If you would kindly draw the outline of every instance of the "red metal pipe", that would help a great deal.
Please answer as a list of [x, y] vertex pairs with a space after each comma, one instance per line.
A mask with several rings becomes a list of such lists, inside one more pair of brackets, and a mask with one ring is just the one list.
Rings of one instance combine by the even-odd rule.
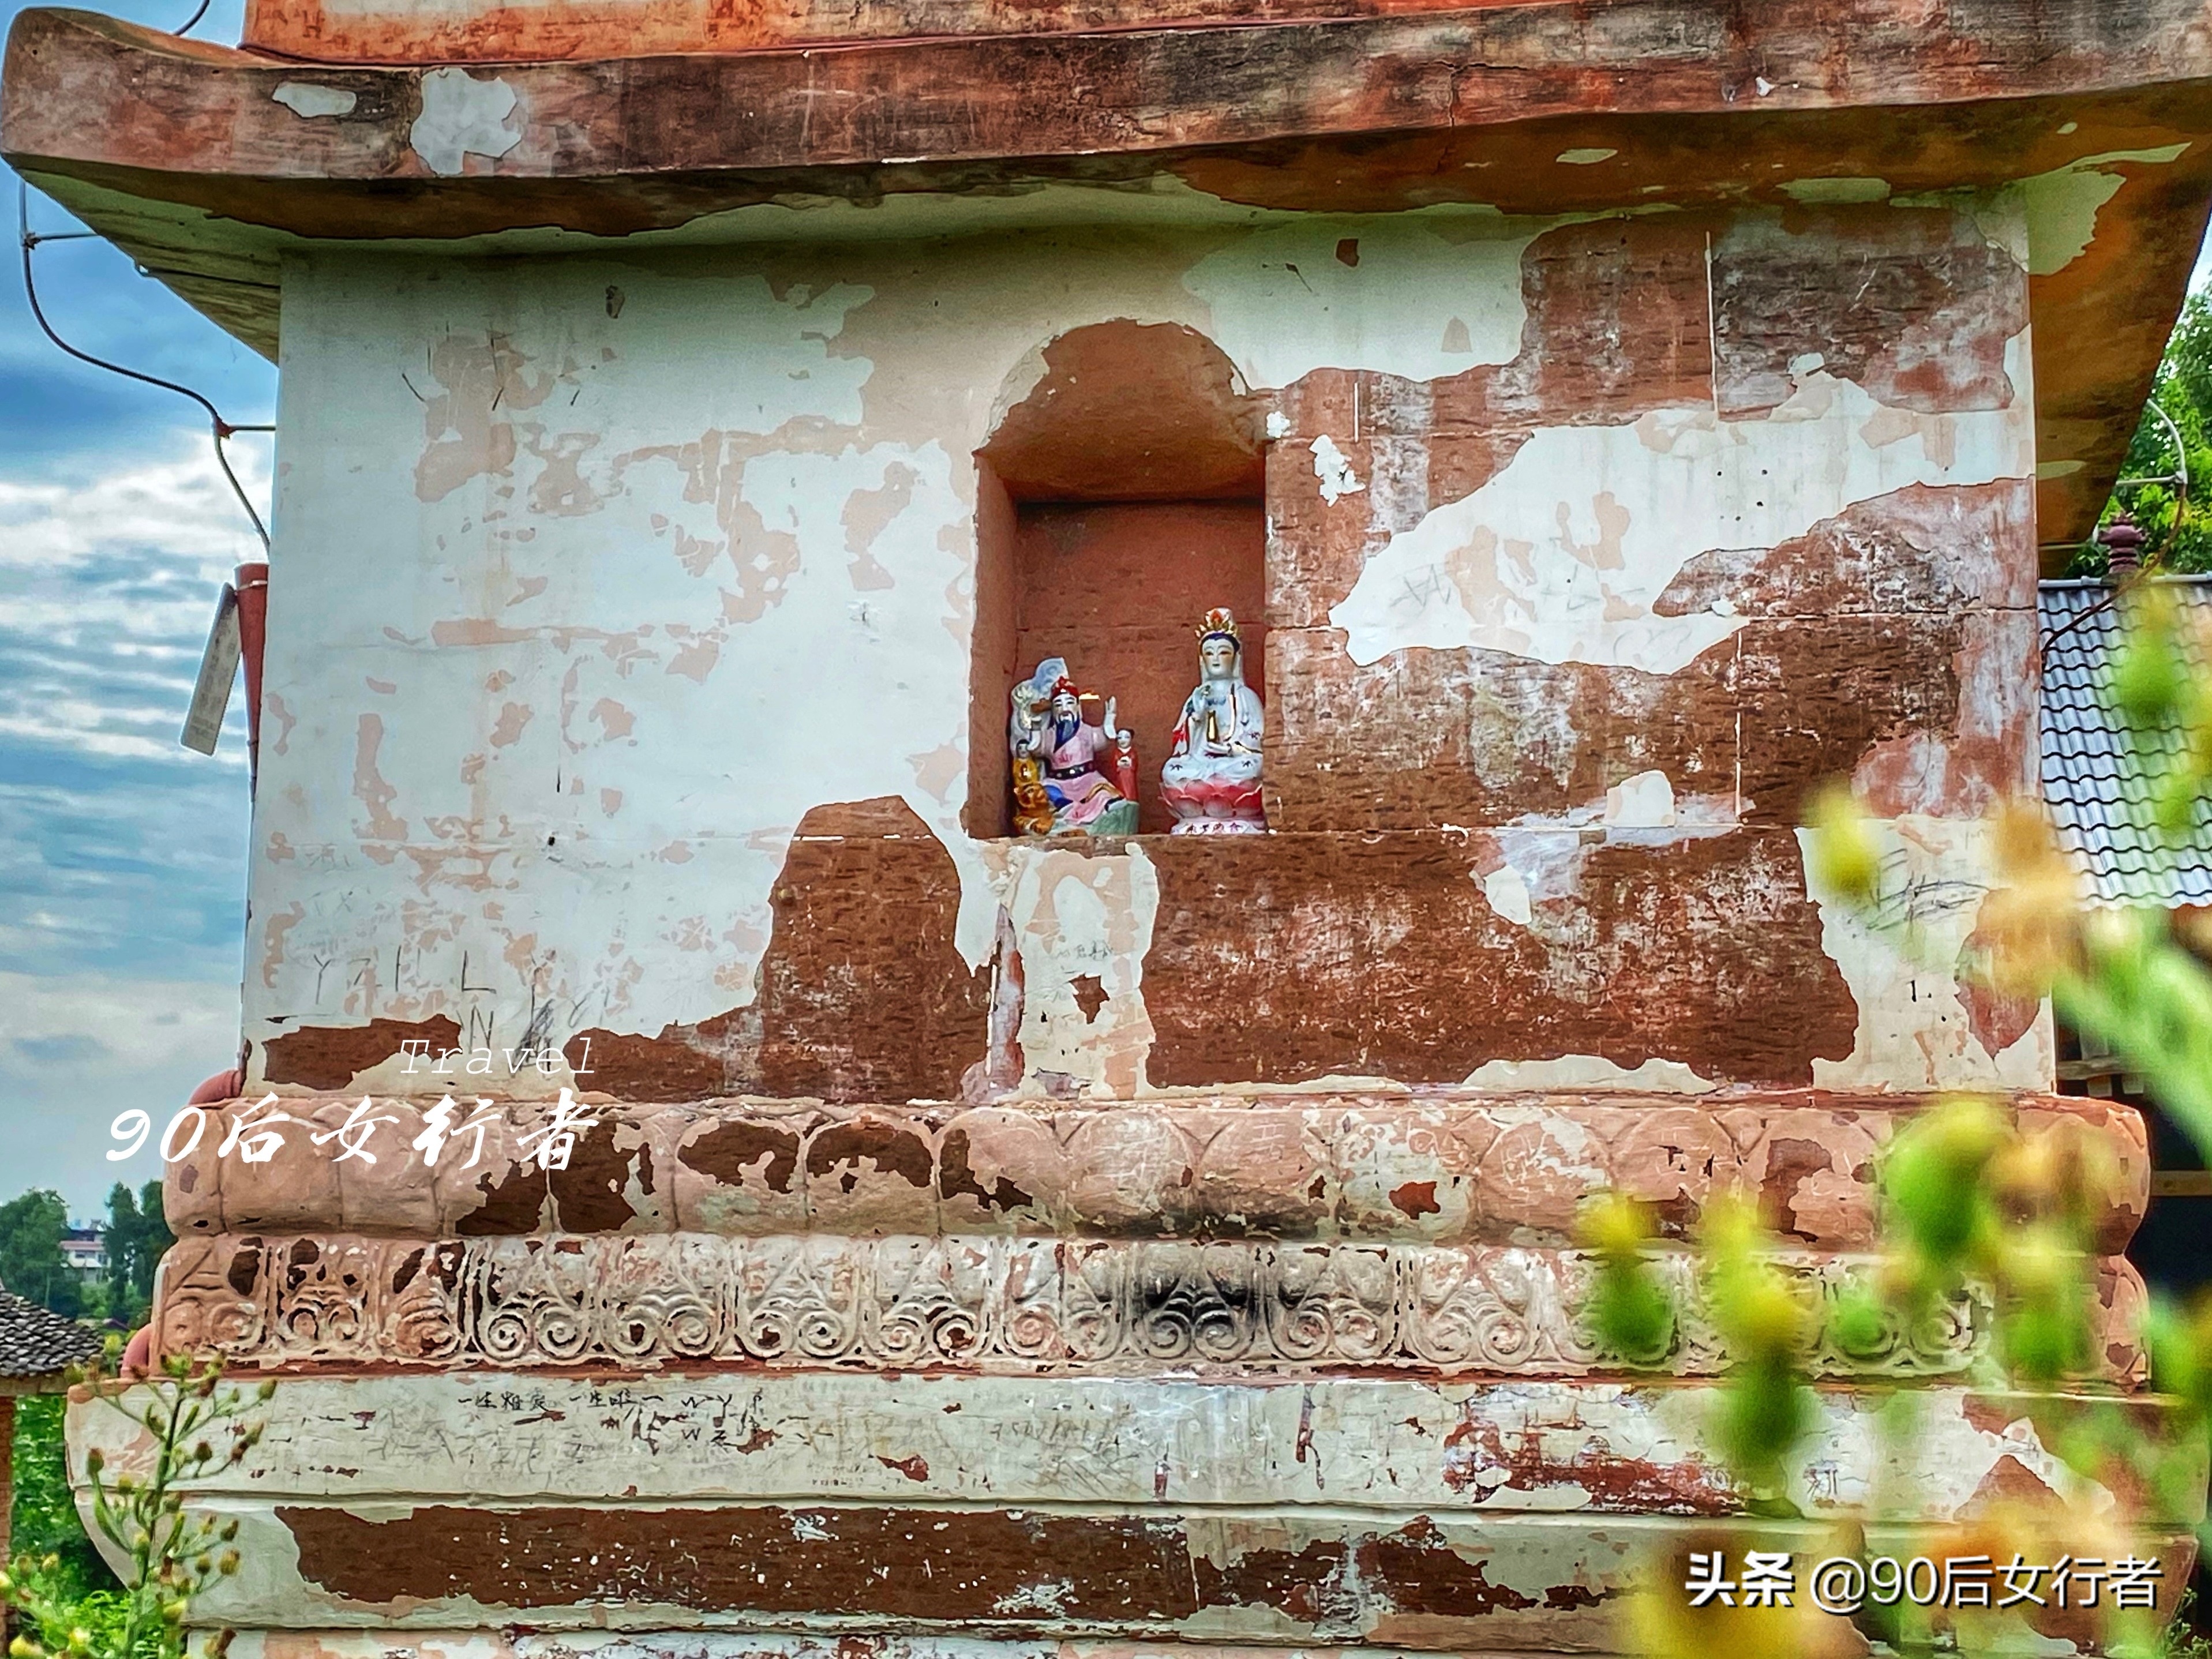
[[249, 757], [252, 769], [258, 775], [258, 740], [262, 677], [265, 637], [269, 567], [265, 562], [238, 565], [234, 583], [237, 595], [241, 659], [244, 669], [249, 737]]

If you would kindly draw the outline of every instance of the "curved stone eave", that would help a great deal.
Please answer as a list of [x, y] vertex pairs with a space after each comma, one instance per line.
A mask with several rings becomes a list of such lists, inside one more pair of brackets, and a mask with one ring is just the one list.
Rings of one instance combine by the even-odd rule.
[[2085, 534], [2117, 469], [2198, 249], [2212, 176], [2212, 9], [2201, 0], [2072, 0], [1976, 27], [1954, 8], [1948, 31], [1897, 28], [1886, 0], [1729, 26], [1717, 0], [1623, 0], [1593, 10], [1525, 0], [1466, 12], [1024, 37], [941, 38], [805, 49], [472, 65], [319, 65], [179, 39], [90, 13], [33, 9], [15, 20], [0, 92], [0, 154], [221, 325], [273, 357], [282, 258], [331, 241], [450, 253], [562, 252], [616, 238], [642, 244], [968, 234], [1057, 222], [1236, 222], [1270, 210], [1358, 213], [1453, 206], [1540, 214], [1818, 201], [1823, 190], [1874, 188], [1892, 198], [2094, 171], [2118, 183], [2088, 213], [2087, 240], [2034, 275], [2042, 539], [2054, 549]]

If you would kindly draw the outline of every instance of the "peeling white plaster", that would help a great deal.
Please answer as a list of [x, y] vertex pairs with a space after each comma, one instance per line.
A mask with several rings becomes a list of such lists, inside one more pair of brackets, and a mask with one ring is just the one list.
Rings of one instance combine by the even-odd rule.
[[447, 66], [428, 71], [421, 78], [422, 110], [410, 128], [410, 143], [432, 172], [445, 177], [461, 173], [469, 154], [495, 160], [507, 154], [522, 140], [520, 125], [511, 128], [506, 123], [517, 108], [518, 96], [512, 84], [497, 76], [481, 81], [461, 67]]
[[1466, 1081], [1472, 1087], [1504, 1091], [1620, 1090], [1692, 1094], [1709, 1092], [1718, 1085], [1681, 1062], [1649, 1058], [1632, 1069], [1623, 1068], [1613, 1060], [1600, 1056], [1571, 1055], [1546, 1060], [1492, 1060], [1477, 1068]]
[[1544, 933], [1536, 919], [1535, 905], [1583, 896], [1583, 874], [1589, 856], [1601, 846], [1616, 844], [1667, 845], [1733, 833], [1741, 826], [1740, 804], [1733, 796], [1700, 793], [1678, 798], [1664, 772], [1652, 770], [1632, 777], [1608, 790], [1601, 805], [1587, 805], [1554, 814], [1527, 814], [1495, 830], [1458, 833], [1483, 835], [1495, 848], [1499, 863], [1480, 877], [1489, 906], [1504, 921]]
[[1813, 1060], [1814, 1087], [1840, 1090], [1911, 1091], [1970, 1087], [2048, 1091], [2055, 1086], [2055, 1045], [2047, 1004], [2028, 1029], [1992, 1057], [1974, 1034], [1960, 996], [1961, 960], [1990, 882], [1987, 826], [1979, 822], [1912, 815], [1874, 826], [1881, 844], [1881, 902], [1872, 917], [1863, 915], [1816, 880], [1810, 830], [1797, 831], [1809, 893], [1820, 910], [1823, 951], [1837, 964], [1858, 1007], [1854, 1048], [1843, 1060]]
[[1566, 165], [1584, 166], [1596, 164], [1613, 158], [1620, 153], [1614, 148], [1583, 148], [1564, 150], [1554, 158], [1557, 162]]
[[2036, 470], [2036, 477], [2039, 481], [2051, 480], [2071, 476], [2086, 470], [2087, 463], [2078, 459], [2039, 461]]
[[2101, 153], [2018, 182], [2008, 193], [2016, 194], [2025, 206], [2030, 251], [2028, 270], [2038, 277], [2057, 273], [2086, 252], [2094, 236], [2097, 214], [2126, 183], [2124, 174], [2106, 170], [2113, 163], [2171, 164], [2190, 148], [2185, 142], [2166, 146]]
[[[801, 816], [823, 803], [901, 797], [945, 846], [960, 880], [957, 949], [972, 967], [988, 959], [1003, 905], [1017, 920], [1028, 983], [1019, 1041], [1030, 1090], [1140, 1091], [1152, 1034], [1140, 981], [1159, 886], [1141, 852], [1089, 860], [1066, 848], [972, 841], [963, 834], [974, 538], [970, 453], [988, 435], [988, 389], [1071, 322], [1133, 316], [1210, 324], [1184, 273], [1208, 270], [1234, 329], [1309, 339], [1272, 276], [1373, 321], [1394, 303], [1357, 283], [1451, 252], [1455, 292], [1416, 297], [1425, 354], [1438, 317], [1462, 317], [1477, 349], [1518, 349], [1520, 247], [1501, 219], [1463, 216], [1395, 242], [1370, 220], [1328, 222], [1302, 243], [1231, 228], [1181, 233], [1110, 262], [1080, 258], [1090, 234], [1005, 239], [1005, 259], [951, 258], [917, 275], [908, 253], [847, 247], [776, 266], [749, 251], [475, 268], [307, 259], [287, 273], [286, 470], [267, 684], [298, 720], [283, 748], [264, 750], [257, 830], [253, 889], [247, 1031], [262, 1042], [285, 1027], [453, 1017], [468, 1042], [512, 1043], [549, 1006], [558, 1038], [592, 1025], [650, 1034], [744, 1005], [769, 943], [770, 892]], [[1468, 515], [1575, 533], [1528, 556], [1528, 605], [1547, 649], [1589, 637], [1633, 662], [1670, 662], [1740, 624], [1728, 615], [1587, 619], [1581, 580], [1645, 605], [1697, 547], [1750, 544], [1729, 514], [1760, 457], [1783, 456], [1798, 501], [1768, 520], [1808, 520], [1828, 498], [1929, 475], [1960, 483], [2009, 441], [2025, 454], [2025, 414], [1909, 417], [1809, 372], [1792, 404], [1765, 422], [1718, 427], [1679, 410], [1631, 429], [1539, 433]], [[1628, 781], [1621, 799], [1496, 832], [1504, 866], [1482, 878], [1501, 917], [1541, 929], [1546, 901], [1574, 893], [1583, 855], [1573, 828], [1657, 840], [1732, 829], [1732, 808], [1682, 797], [1667, 823], [1657, 778]], [[1621, 570], [1576, 525], [1569, 487], [1631, 504]], [[1448, 640], [1520, 626], [1510, 602], [1471, 614], [1453, 599]], [[1377, 556], [1403, 588], [1410, 538], [1442, 536], [1443, 508]], [[1361, 324], [1341, 336], [1384, 357], [1416, 335]], [[1340, 611], [1389, 606], [1372, 566]], [[1095, 973], [1108, 999], [1086, 1023], [1073, 981]], [[519, 1077], [509, 1093], [577, 1084], [565, 1071]], [[1283, 270], [1321, 253], [1318, 296]], [[1731, 471], [1727, 489], [1690, 477], [1716, 457]]]
[[1531, 920], [1531, 896], [1525, 878], [1508, 864], [1487, 873], [1482, 878], [1486, 898], [1493, 911], [1503, 919], [1520, 927], [1528, 927]]
[[[1711, 1452], [1717, 1384], [1316, 1377], [1289, 1388], [1161, 1376], [1018, 1377], [834, 1373], [604, 1379], [485, 1371], [459, 1376], [299, 1376], [283, 1384], [287, 1432], [260, 1440], [241, 1465], [189, 1486], [194, 1510], [240, 1518], [244, 1570], [211, 1591], [207, 1614], [240, 1626], [240, 1659], [386, 1659], [394, 1650], [435, 1659], [815, 1659], [838, 1647], [836, 1628], [763, 1633], [713, 1627], [640, 1601], [536, 1607], [526, 1632], [465, 1598], [350, 1604], [307, 1578], [282, 1505], [324, 1503], [364, 1519], [398, 1520], [431, 1504], [595, 1503], [625, 1489], [640, 1504], [814, 1500], [817, 1512], [786, 1511], [794, 1540], [826, 1541], [820, 1504], [906, 1503], [923, 1529], [948, 1502], [1114, 1512], [1169, 1503], [1187, 1516], [1193, 1556], [1225, 1567], [1259, 1548], [1298, 1549], [1413, 1510], [1431, 1513], [1440, 1541], [1533, 1595], [1584, 1569], [1625, 1567], [1680, 1533], [1677, 1516], [1590, 1512], [1590, 1486], [1619, 1472], [1715, 1492], [1727, 1482]], [[1873, 1510], [1895, 1527], [1966, 1518], [1994, 1475], [2024, 1471], [2059, 1495], [2069, 1514], [2105, 1528], [2123, 1512], [2111, 1489], [2069, 1471], [2021, 1399], [2007, 1422], [2003, 1397], [1939, 1380], [1873, 1409], [1863, 1390], [1820, 1389], [1808, 1396], [1806, 1432], [1785, 1461], [1786, 1492], [1814, 1523]], [[879, 1636], [868, 1638], [883, 1659], [1054, 1659], [1072, 1650], [1047, 1634], [1032, 1639]], [[95, 1443], [112, 1468], [143, 1469], [151, 1446], [121, 1413], [80, 1402], [68, 1412], [73, 1476]]]
[[[737, 250], [515, 264], [493, 275], [441, 262], [304, 260], [289, 275], [284, 431], [297, 455], [279, 487], [287, 580], [271, 631], [270, 696], [301, 712], [283, 750], [265, 752], [258, 844], [288, 854], [256, 859], [246, 1030], [259, 1042], [298, 1026], [453, 1017], [468, 1044], [510, 1042], [550, 1006], [557, 1037], [596, 1026], [651, 1035], [746, 1004], [770, 934], [769, 893], [800, 817], [820, 804], [899, 796], [943, 843], [960, 880], [957, 946], [971, 967], [987, 961], [1018, 869], [963, 833], [974, 534], [969, 453], [988, 436], [988, 400], [952, 389], [1014, 383], [1058, 332], [1113, 318], [1171, 321], [1245, 340], [1247, 360], [1286, 341], [1328, 358], [1347, 339], [1376, 365], [1426, 374], [1443, 316], [1460, 316], [1471, 348], [1505, 361], [1519, 349], [1519, 252], [1547, 223], [1478, 211], [1322, 220], [1260, 214], [1247, 228], [1217, 223], [1130, 240], [1091, 228], [1006, 238], [992, 259], [841, 246], [805, 256]], [[440, 166], [512, 147], [510, 92], [450, 69], [427, 75], [418, 140]], [[1120, 1075], [1141, 1076], [1140, 997], [1090, 1034]], [[563, 1070], [513, 1077], [507, 1092], [549, 1092], [574, 1082]]]
[[1309, 447], [1313, 457], [1313, 469], [1323, 501], [1332, 506], [1345, 495], [1364, 492], [1366, 485], [1358, 477], [1347, 459], [1329, 435], [1323, 434], [1316, 438]]
[[[1588, 853], [1577, 828], [1547, 823], [1540, 827], [1508, 827], [1494, 834], [1504, 866], [1514, 872], [1525, 908], [1522, 926], [1534, 915], [1533, 905], [1580, 896], [1582, 869]], [[1584, 813], [1571, 815], [1586, 821], [1595, 815]]]
[[1673, 828], [1676, 822], [1676, 800], [1671, 782], [1662, 771], [1652, 770], [1633, 775], [1607, 791], [1604, 820], [1607, 826], [1626, 829]]
[[1869, 177], [1821, 177], [1790, 180], [1779, 186], [1783, 193], [1799, 202], [1808, 204], [1829, 204], [1877, 202], [1886, 199], [1891, 193], [1891, 185], [1882, 179]]
[[[1816, 371], [1797, 374], [1793, 397], [1759, 419], [1723, 422], [1710, 405], [1655, 412], [1631, 425], [1551, 427], [1534, 433], [1505, 466], [1472, 495], [1436, 508], [1372, 556], [1329, 620], [1347, 633], [1350, 656], [1364, 666], [1401, 648], [1489, 649], [1553, 663], [1579, 661], [1672, 674], [1744, 624], [1737, 615], [1656, 615], [1653, 605], [1690, 559], [1708, 548], [1771, 547], [1862, 501], [1914, 484], [1978, 484], [2033, 471], [2033, 434], [2024, 396], [2006, 409], [1926, 416], [1881, 407], [1857, 384]], [[2008, 343], [2007, 362], [2018, 388], [2027, 386], [2027, 331]]]
[[288, 81], [282, 83], [270, 94], [273, 100], [283, 105], [304, 118], [338, 117], [350, 113], [357, 105], [357, 94], [350, 89], [309, 82]]
[[[1316, 368], [1363, 369], [1419, 380], [1457, 374], [1476, 365], [1510, 362], [1519, 352], [1525, 319], [1520, 270], [1522, 254], [1539, 228], [1535, 222], [1463, 210], [1453, 216], [1409, 216], [1306, 218], [1237, 239], [1200, 261], [1182, 279], [1187, 289], [1206, 303], [1211, 334], [1252, 386], [1285, 387]], [[1462, 349], [1446, 350], [1441, 342], [1455, 318], [1466, 339]]]
[[[860, 441], [869, 356], [836, 344], [867, 289], [832, 283], [774, 289], [757, 274], [659, 283], [629, 268], [486, 274], [404, 265], [368, 271], [333, 261], [295, 272], [286, 301], [318, 349], [288, 351], [283, 421], [302, 456], [279, 483], [288, 592], [276, 599], [268, 684], [301, 714], [283, 753], [265, 750], [256, 838], [296, 852], [255, 860], [247, 1031], [265, 1041], [276, 1015], [310, 1025], [451, 1016], [469, 1046], [519, 1044], [538, 1009], [556, 1009], [555, 1042], [593, 1025], [651, 1033], [746, 1004], [771, 930], [770, 891], [799, 819], [821, 804], [898, 796], [962, 859], [971, 472], [936, 441]], [[963, 933], [988, 933], [997, 906], [985, 884], [963, 880]], [[509, 1094], [590, 1084], [562, 1068], [499, 1079]], [[399, 697], [349, 696], [359, 668], [401, 687]], [[617, 321], [599, 301], [613, 274], [629, 296]], [[869, 586], [855, 590], [856, 543], [864, 545]], [[385, 1077], [397, 1092], [420, 1092], [423, 1079]]]
[[[1123, 854], [1100, 857], [1043, 842], [1015, 844], [1008, 858], [1014, 878], [1009, 910], [1018, 942], [1024, 973], [1023, 1018], [1017, 1037], [1024, 1059], [1024, 1093], [1073, 1092], [1125, 1097], [1146, 1091], [1145, 1069], [1154, 1033], [1142, 991], [1143, 961], [1151, 946], [1159, 898], [1158, 871], [1141, 847], [1132, 844]], [[1078, 979], [1094, 980], [1104, 1000], [1087, 1016], [1077, 994]]]
[[1267, 416], [1265, 428], [1267, 438], [1272, 441], [1278, 441], [1290, 434], [1291, 424], [1287, 416], [1279, 410], [1269, 411]]

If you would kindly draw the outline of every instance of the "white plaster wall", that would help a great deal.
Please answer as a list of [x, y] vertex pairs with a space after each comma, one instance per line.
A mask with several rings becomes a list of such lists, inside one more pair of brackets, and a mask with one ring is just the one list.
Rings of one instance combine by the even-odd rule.
[[[1066, 330], [1115, 319], [1188, 324], [1220, 343], [1256, 391], [1328, 362], [1420, 379], [1512, 359], [1522, 333], [1520, 256], [1546, 224], [1472, 210], [1200, 228], [1038, 231], [967, 241], [709, 248], [473, 264], [346, 255], [288, 269], [275, 561], [245, 983], [247, 1034], [449, 1015], [469, 1047], [558, 1042], [592, 1026], [651, 1034], [746, 1003], [769, 931], [769, 891], [802, 815], [819, 804], [901, 795], [948, 847], [962, 874], [961, 950], [984, 962], [1001, 911], [1050, 921], [1035, 954], [1038, 998], [1017, 1039], [1031, 1069], [1118, 1094], [1147, 1089], [1141, 963], [1158, 887], [1140, 851], [1100, 861], [1074, 889], [1036, 862], [1066, 855], [970, 842], [963, 834], [975, 544], [971, 453], [1041, 371], [1040, 346]], [[1707, 410], [1539, 433], [1490, 485], [1395, 538], [1369, 565], [1374, 584], [1441, 562], [1450, 592], [1418, 619], [1389, 612], [1363, 580], [1339, 611], [1358, 660], [1403, 647], [1497, 649], [1673, 672], [1735, 618], [1656, 619], [1649, 605], [1690, 553], [1796, 533], [1814, 520], [1905, 483], [1974, 483], [2033, 471], [2022, 336], [2013, 408], [1954, 419], [1884, 410], [1807, 362], [1798, 398], [1759, 421], [1719, 424]], [[1889, 996], [1860, 945], [1838, 939], [1869, 1028], [1846, 1072], [1856, 1085], [1920, 1087], [1985, 1079], [1883, 1059], [1920, 1054], [1912, 1000]], [[1054, 1012], [1079, 972], [1114, 987], [1113, 1018], [1089, 1036]], [[1747, 525], [1735, 462], [1806, 486]], [[400, 1093], [443, 1086], [392, 1061], [356, 1081]], [[500, 1079], [507, 1093], [550, 1092], [573, 1080], [559, 1069]], [[1477, 1083], [1534, 1085], [1510, 1060]], [[1317, 465], [1315, 489], [1358, 489]]]
[[[746, 1001], [769, 930], [768, 892], [799, 818], [823, 803], [902, 794], [963, 864], [963, 950], [981, 962], [1015, 877], [962, 836], [974, 547], [971, 453], [1041, 369], [1037, 348], [1069, 328], [1117, 319], [1187, 323], [1214, 338], [1256, 385], [1333, 361], [1421, 378], [1512, 357], [1521, 341], [1520, 252], [1544, 225], [1472, 210], [1439, 232], [1431, 214], [1182, 232], [1056, 232], [953, 244], [697, 252], [475, 266], [347, 256], [288, 270], [277, 527], [246, 986], [249, 1036], [303, 1025], [455, 1017], [468, 1046], [695, 1021]], [[1345, 234], [1362, 240], [1358, 270], [1334, 258]], [[1313, 266], [1326, 291], [1312, 296], [1290, 266]], [[530, 1073], [517, 1088], [547, 1090], [567, 1079]], [[1151, 890], [1141, 870], [1109, 884]]]

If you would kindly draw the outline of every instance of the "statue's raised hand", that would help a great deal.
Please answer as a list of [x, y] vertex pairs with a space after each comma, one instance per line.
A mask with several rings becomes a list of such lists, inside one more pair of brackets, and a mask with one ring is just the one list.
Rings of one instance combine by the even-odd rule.
[[1118, 730], [1116, 723], [1117, 700], [1110, 696], [1106, 701], [1102, 729], [1105, 736], [1111, 739]]

